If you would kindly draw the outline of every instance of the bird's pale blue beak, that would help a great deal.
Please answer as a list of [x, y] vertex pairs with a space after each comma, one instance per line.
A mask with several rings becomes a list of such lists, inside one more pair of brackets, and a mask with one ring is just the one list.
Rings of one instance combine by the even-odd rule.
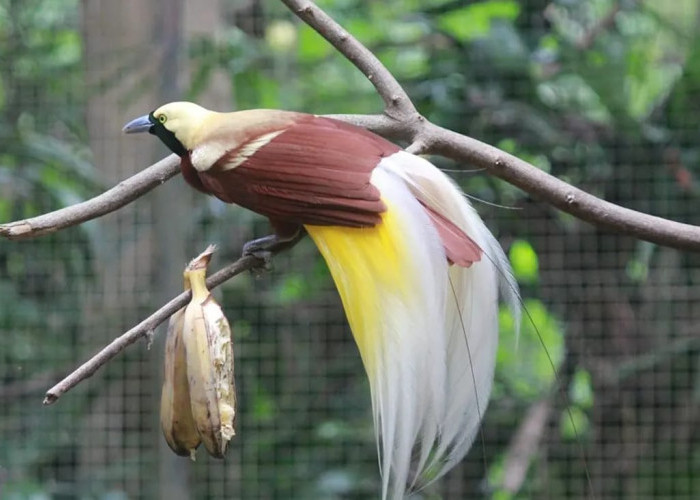
[[149, 115], [145, 115], [128, 122], [123, 128], [123, 132], [128, 134], [135, 133], [147, 132], [154, 124], [150, 120]]

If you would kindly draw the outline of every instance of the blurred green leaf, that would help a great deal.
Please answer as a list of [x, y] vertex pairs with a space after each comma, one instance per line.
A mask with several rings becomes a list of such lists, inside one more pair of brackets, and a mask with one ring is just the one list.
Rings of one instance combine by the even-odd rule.
[[269, 78], [261, 74], [257, 79], [256, 86], [259, 96], [258, 100], [260, 108], [275, 109], [280, 108], [280, 82], [272, 78]]
[[320, 35], [309, 26], [304, 24], [299, 27], [299, 53], [300, 61], [306, 63], [314, 62], [322, 59], [330, 55], [333, 50], [329, 43], [324, 40]]
[[538, 95], [544, 104], [555, 109], [576, 111], [584, 114], [585, 117], [594, 122], [609, 123], [612, 118], [610, 111], [597, 93], [582, 76], [574, 74], [563, 74], [555, 78], [539, 84], [537, 88]]
[[627, 263], [625, 270], [627, 276], [632, 282], [642, 283], [647, 280], [652, 258], [657, 247], [653, 244], [645, 241], [639, 241], [636, 246], [636, 250], [634, 255]]
[[365, 17], [360, 18], [356, 17], [344, 23], [347, 29], [354, 36], [364, 44], [368, 45], [372, 45], [380, 41], [385, 35], [381, 30], [377, 30], [376, 24], [372, 19]]
[[273, 420], [276, 413], [278, 411], [275, 403], [272, 397], [259, 385], [253, 396], [253, 401], [252, 410], [254, 419], [259, 422], [270, 422]]
[[590, 420], [583, 410], [576, 406], [569, 406], [568, 409], [562, 410], [560, 417], [560, 426], [559, 424], [561, 439], [570, 440], [578, 440], [585, 434], [586, 434], [590, 426]]
[[593, 407], [594, 397], [590, 373], [584, 369], [578, 369], [575, 373], [572, 379], [569, 390], [569, 398], [572, 403], [584, 409]]
[[297, 302], [307, 295], [309, 289], [307, 281], [303, 275], [299, 273], [288, 273], [276, 284], [275, 297], [276, 302], [283, 305], [288, 305]]
[[539, 278], [539, 267], [537, 254], [530, 244], [530, 243], [524, 240], [515, 240], [511, 245], [509, 252], [509, 257], [515, 278], [520, 282], [528, 284], [532, 284], [537, 282]]
[[509, 0], [490, 0], [472, 4], [458, 9], [448, 11], [438, 17], [438, 26], [460, 41], [467, 41], [486, 36], [491, 29], [493, 22], [498, 19], [513, 21], [519, 16], [520, 8], [517, 2]]
[[419, 46], [409, 46], [407, 47], [401, 47], [385, 49], [380, 52], [379, 56], [398, 78], [416, 78], [426, 74], [429, 69], [428, 60], [429, 56], [425, 49]]

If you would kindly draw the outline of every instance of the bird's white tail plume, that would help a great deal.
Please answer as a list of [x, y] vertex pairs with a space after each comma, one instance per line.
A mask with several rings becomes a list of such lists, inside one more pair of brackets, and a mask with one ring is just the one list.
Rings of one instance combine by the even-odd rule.
[[482, 260], [467, 268], [452, 265], [449, 270], [450, 288], [447, 292], [444, 334], [447, 339], [447, 377], [445, 386], [447, 407], [437, 446], [424, 469], [430, 476], [418, 478], [417, 486], [422, 486], [421, 482], [433, 480], [446, 472], [465, 455], [474, 439], [489, 399], [493, 377], [498, 336], [498, 296], [499, 290], [510, 310], [516, 325], [520, 324], [521, 309], [517, 283], [513, 277], [508, 260], [500, 246], [461, 191], [452, 180], [425, 159], [401, 151], [386, 160], [381, 164], [403, 178], [416, 198], [454, 223], [478, 244], [483, 252]]
[[[499, 282], [506, 282], [507, 297], [514, 311], [518, 311], [517, 287], [511, 276], [506, 258], [492, 235], [453, 182], [429, 162], [404, 151], [383, 159], [373, 173], [372, 182], [379, 190], [388, 209], [382, 216], [382, 223], [372, 228], [348, 228], [325, 226], [307, 226], [308, 231], [329, 265], [369, 377], [383, 482], [383, 498], [401, 499], [406, 491], [419, 488], [441, 476], [466, 454], [473, 440], [488, 402], [493, 375], [497, 342]], [[438, 231], [432, 223], [425, 206], [449, 220], [467, 234], [483, 251], [482, 259], [467, 268], [449, 264]]]

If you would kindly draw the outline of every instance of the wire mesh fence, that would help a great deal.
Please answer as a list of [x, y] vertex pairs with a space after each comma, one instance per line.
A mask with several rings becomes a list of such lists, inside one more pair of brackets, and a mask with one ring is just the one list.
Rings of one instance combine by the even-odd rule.
[[[236, 259], [244, 242], [270, 231], [264, 218], [192, 192], [178, 177], [120, 211], [80, 226], [26, 241], [2, 241], [0, 255], [0, 498], [377, 498], [381, 487], [366, 377], [328, 270], [309, 239], [275, 258], [270, 273], [239, 275], [215, 292], [233, 327], [238, 395], [238, 432], [224, 461], [198, 454], [196, 463], [173, 455], [162, 438], [158, 418], [164, 333], [160, 327], [149, 350], [144, 342], [135, 344], [52, 406], [41, 407], [44, 391], [103, 346], [182, 290], [183, 265], [212, 242], [220, 244], [213, 268]], [[700, 494], [700, 311], [700, 256], [660, 247], [585, 224], [484, 173], [437, 158], [433, 160], [461, 185], [509, 255], [521, 288], [526, 314], [518, 340], [510, 317], [503, 311], [495, 384], [482, 428], [466, 460], [416, 498], [697, 498]], [[435, 123], [486, 141], [590, 192], [620, 205], [697, 225], [700, 88], [697, 30], [700, 2], [488, 0], [478, 2], [327, 0], [320, 5], [374, 51], [404, 85], [421, 112]], [[167, 152], [153, 141], [121, 137], [123, 123], [172, 99], [189, 99], [219, 110], [262, 107], [295, 109], [316, 113], [371, 113], [381, 111], [381, 100], [361, 74], [278, 2], [209, 0], [204, 1], [0, 0], [0, 223], [35, 215], [89, 198], [147, 166]]]

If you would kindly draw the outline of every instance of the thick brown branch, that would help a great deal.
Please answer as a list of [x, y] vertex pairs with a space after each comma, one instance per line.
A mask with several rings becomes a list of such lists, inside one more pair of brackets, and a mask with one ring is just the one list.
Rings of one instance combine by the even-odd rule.
[[[133, 328], [118, 337], [53, 387], [47, 391], [43, 404], [49, 405], [55, 402], [59, 397], [82, 381], [90, 377], [99, 369], [127, 347], [142, 338], [151, 336], [156, 328], [178, 310], [186, 305], [191, 297], [191, 292], [187, 291], [175, 297]], [[207, 283], [209, 289], [213, 289], [231, 278], [247, 270], [259, 268], [265, 264], [264, 260], [249, 255], [242, 257], [235, 262], [225, 267], [208, 278]]]
[[89, 200], [52, 212], [28, 219], [8, 223], [0, 225], [0, 236], [4, 236], [10, 239], [23, 239], [43, 235], [93, 219], [114, 211], [133, 201], [169, 179], [179, 172], [179, 158], [175, 155], [170, 155], [117, 185], [109, 190]]

